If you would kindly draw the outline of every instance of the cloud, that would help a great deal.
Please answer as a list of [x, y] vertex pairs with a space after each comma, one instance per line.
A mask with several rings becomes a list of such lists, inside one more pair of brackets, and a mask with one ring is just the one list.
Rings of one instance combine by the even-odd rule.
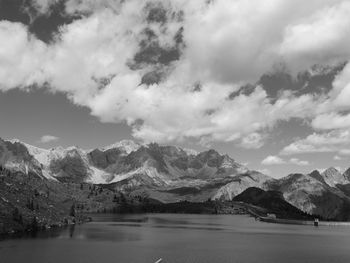
[[307, 153], [328, 152], [335, 152], [339, 151], [340, 155], [344, 150], [344, 145], [350, 145], [350, 130], [334, 130], [329, 132], [323, 133], [314, 133], [310, 135], [303, 139], [296, 140], [296, 141], [283, 148], [281, 152], [282, 155], [287, 155]]
[[347, 46], [347, 44], [350, 40], [350, 28], [346, 25], [350, 25], [350, 19], [348, 15], [350, 11], [350, 3], [347, 1], [328, 1], [328, 5], [315, 9], [310, 16], [304, 17], [297, 23], [288, 25], [285, 29], [285, 34], [280, 50], [285, 57], [290, 67], [294, 66], [296, 71], [301, 66], [305, 68], [309, 66], [311, 61], [316, 64], [328, 64], [336, 61], [347, 60], [350, 54], [350, 50]]
[[15, 88], [25, 88], [35, 84], [43, 85], [45, 77], [40, 69], [44, 62], [47, 53], [47, 48], [45, 44], [31, 35], [23, 24], [10, 22], [3, 20], [5, 21], [0, 21], [0, 42], [2, 43], [0, 46], [0, 90], [5, 91]]
[[241, 141], [240, 146], [247, 149], [257, 149], [262, 147], [264, 143], [264, 136], [261, 134], [254, 132], [256, 133], [252, 133], [244, 137], [243, 138]]
[[[126, 123], [130, 126], [134, 137], [147, 141], [167, 142], [194, 139], [203, 144], [217, 141], [233, 143], [244, 148], [255, 149], [262, 147], [267, 134], [281, 120], [287, 121], [293, 118], [306, 119], [317, 129], [337, 129], [347, 127], [348, 117], [341, 112], [349, 109], [350, 89], [350, 66], [346, 66], [335, 79], [332, 90], [326, 94], [309, 93], [298, 95], [281, 87], [281, 92], [272, 100], [262, 86], [253, 87], [251, 91], [231, 96], [247, 83], [255, 83], [262, 74], [273, 72], [281, 65], [294, 74], [309, 69], [313, 64], [336, 65], [350, 58], [350, 35], [349, 2], [338, 0], [313, 0], [305, 2], [300, 0], [210, 1], [164, 1], [146, 0], [114, 1], [110, 0], [92, 1], [66, 0], [64, 14], [78, 18], [60, 27], [52, 42], [44, 43], [28, 32], [28, 27], [22, 24], [5, 21], [0, 22], [0, 90], [2, 91], [18, 88], [25, 89], [34, 86], [65, 94], [74, 104], [85, 107], [103, 122]], [[285, 147], [284, 153], [331, 151], [334, 147], [330, 144], [313, 142], [315, 135]], [[34, 7], [41, 13], [48, 12], [57, 1], [34, 0]]]
[[51, 8], [55, 5], [59, 3], [59, 2], [63, 0], [32, 0], [32, 7], [40, 14], [45, 14], [50, 13]]
[[53, 142], [59, 140], [59, 137], [58, 137], [51, 135], [44, 135], [40, 138], [39, 142], [42, 143], [48, 143]]
[[[347, 15], [350, 4], [346, 1], [301, 1], [248, 1], [241, 0], [228, 2], [223, 0], [213, 1], [207, 8], [198, 8], [199, 12], [189, 17], [187, 26], [188, 30], [186, 36], [188, 40], [188, 58], [194, 72], [194, 76], [206, 74], [207, 77], [229, 82], [243, 80], [254, 80], [273, 68], [274, 63], [286, 61], [291, 68], [299, 71], [318, 63], [325, 64], [344, 59], [344, 55], [349, 55], [349, 48], [344, 44], [348, 42], [349, 19]], [[325, 30], [330, 34], [324, 34]]]
[[281, 158], [277, 156], [273, 156], [271, 155], [267, 157], [261, 162], [261, 164], [266, 165], [276, 165], [285, 164], [286, 162]]
[[277, 165], [288, 164], [292, 164], [300, 166], [308, 166], [309, 164], [309, 162], [308, 161], [300, 160], [296, 158], [292, 158], [288, 161], [285, 161], [285, 160], [278, 156], [275, 156], [271, 155], [262, 160], [261, 164], [266, 165]]
[[348, 156], [350, 155], [350, 149], [342, 149], [338, 151], [339, 155]]
[[312, 120], [312, 125], [315, 129], [326, 130], [338, 129], [349, 128], [350, 126], [350, 114], [341, 115], [341, 114], [333, 112], [329, 113], [328, 113], [317, 116], [316, 118]]
[[334, 159], [332, 160], [339, 161], [344, 159], [340, 156], [336, 155], [332, 158]]
[[301, 160], [300, 160], [296, 158], [292, 158], [288, 161], [292, 164], [294, 164], [300, 166], [307, 166], [311, 164], [307, 161]]

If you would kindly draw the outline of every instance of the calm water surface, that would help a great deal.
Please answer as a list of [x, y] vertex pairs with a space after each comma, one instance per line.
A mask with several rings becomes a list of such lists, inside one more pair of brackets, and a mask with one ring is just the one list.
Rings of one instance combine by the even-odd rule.
[[189, 215], [167, 214], [123, 215], [112, 215], [106, 214], [93, 216], [95, 222], [39, 234], [35, 237], [30, 237], [0, 241], [0, 263], [110, 263], [114, 262], [127, 263], [152, 263], [163, 257], [163, 263], [184, 263], [221, 262], [225, 263], [240, 262], [282, 262], [286, 263], [295, 262], [350, 262], [350, 227], [339, 226], [333, 227], [322, 227], [283, 225], [258, 222], [248, 216], [226, 215]]

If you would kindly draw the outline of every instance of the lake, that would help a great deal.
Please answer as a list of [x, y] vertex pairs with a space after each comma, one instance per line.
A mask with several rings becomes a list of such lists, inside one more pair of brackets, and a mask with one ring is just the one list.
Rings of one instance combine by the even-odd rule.
[[273, 224], [260, 222], [251, 217], [238, 215], [199, 215], [165, 214], [124, 215], [110, 214], [93, 215], [94, 222], [40, 233], [33, 237], [16, 238], [0, 241], [0, 263], [112, 263], [116, 262], [125, 263], [154, 263], [157, 259], [162, 258], [162, 263], [206, 263], [221, 262], [225, 263], [240, 262], [282, 262], [286, 263], [295, 262], [350, 262], [350, 227], [343, 226], [321, 227]]

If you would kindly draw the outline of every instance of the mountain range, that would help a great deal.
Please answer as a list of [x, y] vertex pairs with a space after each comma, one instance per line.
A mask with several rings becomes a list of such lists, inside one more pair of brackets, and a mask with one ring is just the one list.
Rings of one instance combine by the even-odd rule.
[[33, 146], [17, 140], [6, 140], [0, 139], [0, 167], [15, 173], [28, 174], [44, 180], [54, 181], [58, 183], [86, 183], [103, 186], [111, 190], [126, 193], [131, 196], [145, 196], [166, 203], [181, 201], [203, 202], [209, 199], [231, 200], [248, 188], [255, 187], [268, 191], [280, 192], [286, 201], [306, 213], [319, 215], [327, 219], [350, 220], [350, 169], [343, 173], [332, 167], [321, 173], [316, 170], [308, 174], [291, 174], [280, 179], [275, 179], [238, 163], [228, 155], [223, 155], [212, 149], [201, 152], [174, 146], [165, 146], [154, 143], [148, 144], [140, 144], [130, 140], [116, 143], [109, 146], [88, 150], [84, 150], [78, 147], [44, 149]]

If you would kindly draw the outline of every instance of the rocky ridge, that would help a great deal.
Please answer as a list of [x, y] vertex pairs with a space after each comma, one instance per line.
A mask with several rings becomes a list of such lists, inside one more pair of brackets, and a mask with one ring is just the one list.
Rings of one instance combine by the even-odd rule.
[[54, 181], [60, 183], [85, 183], [101, 185], [111, 190], [126, 193], [131, 196], [146, 196], [166, 203], [181, 201], [203, 202], [209, 199], [230, 200], [248, 188], [252, 187], [281, 192], [286, 201], [305, 212], [312, 214], [318, 214], [326, 218], [339, 218], [347, 220], [349, 216], [348, 209], [350, 190], [349, 170], [342, 174], [332, 167], [321, 173], [314, 171], [308, 174], [292, 174], [280, 179], [275, 179], [256, 171], [251, 170], [237, 162], [229, 156], [220, 154], [213, 149], [198, 153], [194, 151], [174, 146], [164, 146], [153, 143], [146, 145], [136, 143], [132, 141], [122, 141], [108, 146], [90, 150], [83, 150], [78, 147], [43, 149], [15, 140], [10, 141], [0, 140], [0, 166], [11, 171], [33, 175], [43, 180]]

